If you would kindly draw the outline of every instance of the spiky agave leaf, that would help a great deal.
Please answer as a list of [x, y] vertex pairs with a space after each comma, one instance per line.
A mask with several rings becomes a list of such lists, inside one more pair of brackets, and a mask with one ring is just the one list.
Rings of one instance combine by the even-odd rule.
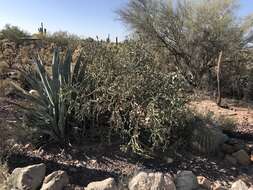
[[25, 99], [31, 103], [25, 105], [19, 104], [15, 104], [23, 111], [25, 115], [29, 120], [27, 124], [30, 127], [36, 128], [39, 133], [49, 135], [51, 139], [52, 139], [61, 143], [67, 143], [69, 134], [68, 133], [70, 126], [68, 126], [68, 108], [71, 100], [66, 100], [63, 93], [64, 90], [67, 86], [74, 85], [78, 82], [77, 78], [83, 71], [84, 66], [81, 62], [81, 58], [78, 59], [74, 69], [73, 75], [71, 75], [71, 61], [72, 55], [70, 50], [67, 51], [65, 58], [63, 62], [61, 62], [58, 49], [55, 49], [53, 57], [52, 66], [52, 77], [49, 76], [41, 59], [39, 56], [35, 58], [35, 63], [37, 67], [37, 72], [39, 76], [40, 80], [30, 75], [30, 73], [23, 72], [23, 74], [31, 84], [34, 89], [38, 90], [38, 97], [35, 97], [28, 93], [20, 87], [17, 87]]

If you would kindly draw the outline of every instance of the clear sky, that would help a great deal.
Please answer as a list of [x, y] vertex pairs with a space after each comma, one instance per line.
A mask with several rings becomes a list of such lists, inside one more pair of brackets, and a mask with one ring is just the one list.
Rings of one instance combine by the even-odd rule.
[[[31, 33], [37, 32], [37, 28], [40, 26], [40, 22], [43, 22], [48, 31], [52, 32], [61, 30], [80, 35], [84, 37], [93, 37], [98, 36], [101, 38], [106, 38], [109, 33], [112, 39], [117, 36], [122, 40], [128, 33], [126, 27], [119, 21], [115, 12], [119, 8], [127, 3], [129, 0], [0, 0], [0, 29], [6, 24], [16, 25], [25, 30]], [[253, 11], [253, 0], [240, 0], [241, 4], [239, 15], [244, 16]]]

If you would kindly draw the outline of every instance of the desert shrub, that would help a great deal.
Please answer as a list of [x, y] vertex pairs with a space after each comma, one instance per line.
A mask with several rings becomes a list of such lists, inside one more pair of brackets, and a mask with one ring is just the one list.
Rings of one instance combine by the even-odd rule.
[[29, 34], [27, 33], [16, 26], [12, 26], [7, 24], [0, 32], [1, 33], [0, 38], [1, 39], [7, 39], [11, 41], [11, 42], [20, 43], [22, 37], [25, 37]]
[[65, 48], [68, 47], [75, 48], [79, 43], [80, 45], [80, 40], [81, 40], [79, 36], [72, 34], [69, 33], [65, 31], [60, 31], [56, 32], [52, 33], [54, 34], [48, 35], [43, 39], [46, 41], [50, 43], [54, 43], [59, 47]]
[[83, 82], [85, 91], [80, 91], [80, 95], [75, 103], [71, 104], [76, 116], [85, 123], [90, 130], [98, 132], [98, 135], [106, 140], [115, 142], [114, 136], [120, 136], [125, 150], [131, 150], [136, 153], [147, 154], [160, 150], [165, 150], [171, 145], [180, 139], [185, 137], [190, 134], [189, 131], [185, 131], [185, 113], [186, 109], [184, 106], [186, 100], [183, 95], [182, 80], [177, 73], [165, 74], [159, 70], [153, 62], [153, 58], [145, 49], [141, 43], [132, 42], [121, 47], [99, 44], [89, 52], [84, 50], [88, 64], [86, 78]]

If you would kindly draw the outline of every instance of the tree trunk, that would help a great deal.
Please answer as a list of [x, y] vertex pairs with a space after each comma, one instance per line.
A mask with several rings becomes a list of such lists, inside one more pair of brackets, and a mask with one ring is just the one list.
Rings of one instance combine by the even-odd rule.
[[222, 50], [219, 54], [219, 56], [217, 66], [217, 104], [220, 108], [221, 104], [221, 96], [220, 81], [220, 77], [221, 71], [220, 73], [221, 67], [221, 62], [222, 54]]

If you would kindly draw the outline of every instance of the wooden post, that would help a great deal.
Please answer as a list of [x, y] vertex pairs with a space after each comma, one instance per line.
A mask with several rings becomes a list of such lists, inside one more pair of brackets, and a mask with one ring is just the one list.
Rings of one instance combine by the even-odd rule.
[[221, 70], [220, 72], [221, 68], [221, 63], [222, 53], [223, 55], [222, 51], [220, 51], [217, 65], [217, 105], [220, 106], [221, 106], [221, 97], [220, 82], [220, 78]]

